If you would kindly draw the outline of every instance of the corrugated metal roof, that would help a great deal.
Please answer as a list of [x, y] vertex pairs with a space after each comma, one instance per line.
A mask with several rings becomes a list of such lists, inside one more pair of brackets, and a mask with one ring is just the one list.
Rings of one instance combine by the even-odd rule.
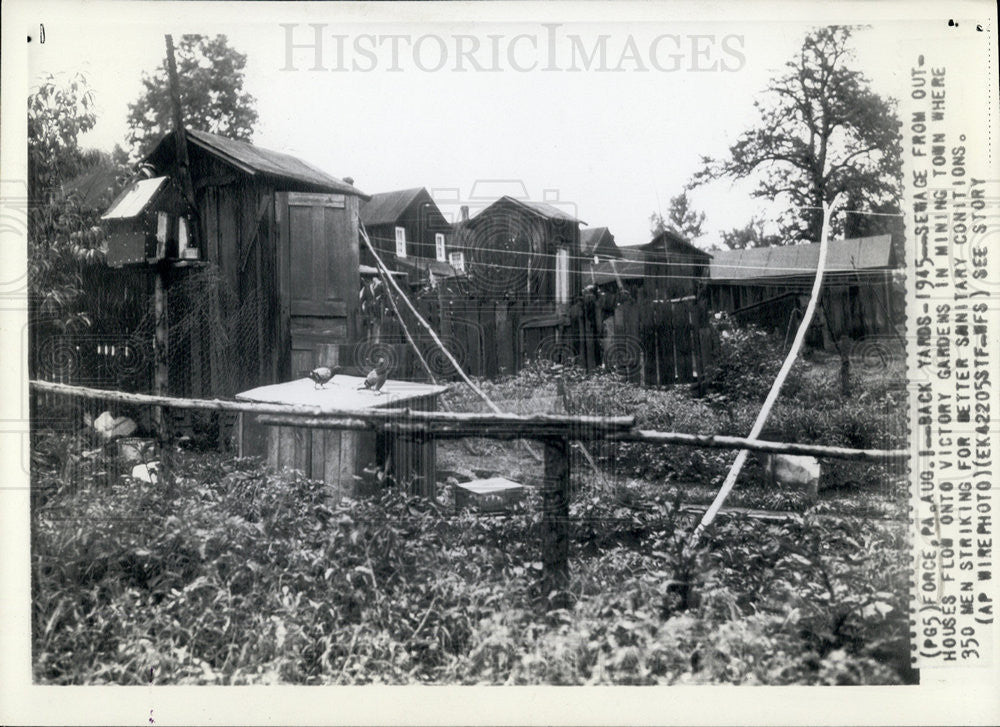
[[105, 220], [116, 219], [131, 219], [141, 214], [167, 181], [169, 177], [164, 176], [135, 181], [120, 194], [101, 218]]
[[[819, 258], [819, 243], [720, 251], [715, 253], [710, 266], [710, 280], [740, 280], [808, 275], [815, 274]], [[890, 234], [870, 237], [829, 241], [825, 270], [829, 272], [847, 272], [857, 270], [885, 269], [893, 266], [891, 239]]]
[[80, 206], [86, 209], [97, 210], [105, 207], [118, 183], [118, 178], [121, 172], [117, 165], [102, 161], [90, 169], [74, 178], [64, 185], [65, 191], [69, 194], [77, 194]]
[[[190, 143], [219, 157], [247, 173], [267, 175], [311, 185], [324, 191], [355, 195], [365, 199], [370, 197], [352, 185], [323, 171], [294, 156], [262, 148], [249, 143], [198, 130], [187, 130], [187, 138]], [[172, 146], [173, 132], [169, 132], [146, 158], [158, 156], [162, 147], [169, 141]]]

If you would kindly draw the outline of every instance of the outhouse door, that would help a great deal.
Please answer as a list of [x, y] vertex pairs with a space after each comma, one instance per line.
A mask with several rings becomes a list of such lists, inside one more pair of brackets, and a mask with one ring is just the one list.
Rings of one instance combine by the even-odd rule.
[[337, 363], [337, 345], [354, 341], [356, 310], [360, 287], [356, 197], [347, 195], [285, 192], [275, 195], [280, 239], [279, 252], [282, 319], [287, 322], [291, 347], [290, 377], [317, 366]]

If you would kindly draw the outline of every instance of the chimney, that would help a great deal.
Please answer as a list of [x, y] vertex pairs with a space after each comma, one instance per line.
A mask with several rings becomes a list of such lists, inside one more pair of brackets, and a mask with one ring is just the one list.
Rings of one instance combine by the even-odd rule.
[[348, 176], [343, 178], [343, 181], [349, 185], [353, 186], [355, 181], [353, 177]]
[[462, 205], [460, 208], [460, 218], [463, 223], [469, 220], [469, 205]]

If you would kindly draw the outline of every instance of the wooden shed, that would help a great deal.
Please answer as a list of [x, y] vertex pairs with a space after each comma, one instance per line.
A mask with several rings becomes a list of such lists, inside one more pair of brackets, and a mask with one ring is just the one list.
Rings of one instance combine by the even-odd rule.
[[[144, 246], [143, 263], [167, 278], [169, 341], [169, 394], [199, 396], [226, 396], [256, 386], [287, 380], [294, 374], [326, 360], [329, 347], [355, 340], [359, 284], [358, 235], [358, 203], [368, 197], [347, 180], [339, 179], [295, 157], [206, 132], [191, 130], [186, 135], [194, 200], [184, 199], [183, 211], [156, 215], [159, 222], [153, 232], [143, 218], [154, 195], [143, 201], [133, 185], [126, 189], [109, 212], [131, 195], [136, 227], [144, 231], [131, 244]], [[172, 202], [183, 179], [177, 159], [175, 133], [163, 137], [145, 160], [154, 176], [166, 178], [156, 189], [170, 189]], [[164, 242], [152, 259], [147, 255], [150, 233]], [[133, 264], [127, 255], [118, 258], [120, 264]], [[117, 244], [113, 233], [108, 247]]]
[[[776, 330], [785, 331], [796, 310], [803, 310], [808, 300], [819, 259], [819, 243], [715, 252], [706, 291], [711, 310], [728, 312], [740, 319]], [[824, 341], [836, 340], [845, 335], [855, 338], [873, 335], [895, 334], [897, 323], [901, 321], [902, 301], [893, 284], [893, 272], [898, 266], [890, 234], [876, 236], [830, 241], [820, 302], [821, 309], [815, 320], [817, 336], [821, 333]]]
[[697, 294], [707, 280], [712, 254], [698, 248], [674, 232], [668, 230], [657, 235], [648, 243], [637, 246], [616, 247], [617, 256], [604, 255], [594, 262], [588, 274], [592, 283], [609, 289], [628, 289], [633, 295], [639, 295], [641, 288], [643, 296], [656, 300], [673, 300]]
[[527, 301], [556, 308], [569, 305], [580, 293], [580, 220], [565, 210], [548, 203], [529, 201], [505, 195], [460, 225], [455, 245], [464, 255], [466, 272], [478, 294], [485, 298]]
[[640, 259], [644, 268], [644, 287], [657, 299], [668, 300], [697, 294], [701, 285], [708, 277], [711, 254], [695, 246], [672, 230], [665, 230], [657, 235], [649, 242], [636, 248], [641, 255]]

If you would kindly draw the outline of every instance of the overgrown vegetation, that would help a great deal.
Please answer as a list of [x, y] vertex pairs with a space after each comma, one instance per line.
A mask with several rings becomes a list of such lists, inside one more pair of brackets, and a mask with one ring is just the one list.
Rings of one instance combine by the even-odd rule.
[[[36, 681], [63, 684], [429, 683], [492, 684], [887, 684], [911, 681], [906, 623], [907, 555], [904, 519], [869, 518], [831, 498], [781, 522], [722, 517], [691, 555], [682, 548], [694, 523], [684, 504], [692, 495], [682, 478], [697, 476], [704, 485], [722, 469], [732, 453], [666, 448], [602, 455], [612, 481], [582, 477], [572, 500], [571, 607], [547, 613], [540, 591], [539, 500], [534, 494], [508, 516], [484, 517], [409, 498], [392, 488], [376, 499], [330, 503], [324, 486], [294, 473], [268, 474], [257, 461], [189, 451], [178, 452], [173, 487], [148, 485], [107, 471], [84, 432], [36, 432], [33, 444], [33, 652]], [[611, 374], [593, 377], [563, 370], [568, 403], [573, 410], [636, 413], [644, 425], [692, 431], [742, 427], [756, 396], [741, 379], [718, 379], [712, 393], [699, 400], [684, 390], [653, 391], [626, 384]], [[891, 370], [859, 382], [853, 402], [829, 401], [821, 373], [829, 368], [814, 362], [801, 367], [795, 400], [777, 412], [777, 425], [798, 441], [821, 440], [882, 447], [894, 437], [873, 413], [880, 397], [893, 397]], [[550, 390], [553, 370], [539, 365], [508, 381], [491, 384], [493, 394]], [[723, 356], [754, 371], [753, 355], [769, 355], [753, 332], [724, 341]], [[769, 506], [768, 492], [740, 485], [755, 507]], [[878, 491], [901, 514], [903, 488]], [[622, 479], [614, 467], [642, 469], [648, 477]]]
[[213, 455], [185, 457], [174, 492], [125, 480], [113, 484], [89, 483], [74, 493], [53, 492], [35, 513], [34, 675], [45, 683], [395, 683], [428, 682], [545, 684], [726, 682], [733, 683], [894, 683], [906, 679], [905, 564], [900, 528], [870, 525], [820, 509], [784, 524], [724, 521], [690, 560], [679, 553], [691, 523], [661, 496], [634, 499], [580, 498], [572, 507], [579, 524], [574, 541], [571, 609], [546, 614], [540, 603], [536, 501], [509, 517], [447, 516], [391, 491], [379, 500], [327, 504], [322, 485], [292, 475], [270, 476], [249, 460], [223, 462]]

